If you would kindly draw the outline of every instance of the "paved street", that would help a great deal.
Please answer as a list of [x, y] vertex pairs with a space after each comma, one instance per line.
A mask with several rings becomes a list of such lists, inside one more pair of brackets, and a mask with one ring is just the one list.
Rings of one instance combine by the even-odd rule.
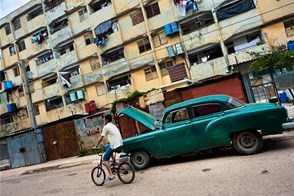
[[136, 177], [133, 183], [129, 185], [122, 184], [118, 179], [108, 182], [100, 188], [93, 184], [90, 177], [91, 170], [94, 164], [90, 164], [63, 169], [11, 177], [1, 178], [1, 196], [34, 195], [109, 195], [212, 195], [293, 195], [294, 189], [294, 131], [266, 138], [264, 149], [262, 153], [256, 155], [246, 156], [238, 156], [232, 149], [220, 150], [195, 156], [182, 158], [177, 158], [154, 162], [151, 167], [146, 170], [136, 172]]

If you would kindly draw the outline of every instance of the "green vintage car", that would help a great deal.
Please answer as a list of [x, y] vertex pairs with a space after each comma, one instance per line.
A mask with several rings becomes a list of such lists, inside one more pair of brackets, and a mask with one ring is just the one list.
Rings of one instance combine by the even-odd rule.
[[159, 159], [182, 155], [214, 148], [232, 146], [238, 153], [248, 155], [260, 152], [263, 146], [263, 142], [262, 135], [279, 134], [284, 131], [283, 125], [289, 125], [289, 120], [285, 107], [267, 103], [257, 104], [245, 104], [232, 97], [225, 95], [212, 95], [182, 102], [171, 106], [165, 109], [162, 120], [158, 120], [149, 114], [133, 107], [127, 107], [122, 110], [121, 114], [127, 115], [148, 127], [150, 130], [132, 137], [123, 140], [123, 150], [127, 153], [131, 153], [131, 162], [136, 169], [141, 169], [145, 168], [149, 165], [151, 157]]

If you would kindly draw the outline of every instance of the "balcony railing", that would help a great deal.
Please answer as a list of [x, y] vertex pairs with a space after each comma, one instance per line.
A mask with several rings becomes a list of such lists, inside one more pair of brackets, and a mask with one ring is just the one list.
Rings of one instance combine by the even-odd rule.
[[71, 35], [69, 27], [65, 27], [60, 30], [51, 35], [51, 43], [54, 48], [58, 43], [60, 43], [68, 39], [72, 36]]
[[190, 70], [191, 76], [193, 81], [197, 81], [204, 80], [207, 78], [210, 78], [219, 75], [226, 75], [227, 67], [227, 65], [224, 57], [220, 57], [203, 63], [197, 64], [192, 65]]

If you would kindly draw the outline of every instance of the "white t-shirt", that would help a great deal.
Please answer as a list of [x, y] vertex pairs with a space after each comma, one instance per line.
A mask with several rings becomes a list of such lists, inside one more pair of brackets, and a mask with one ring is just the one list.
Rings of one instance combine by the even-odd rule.
[[122, 146], [122, 138], [120, 133], [118, 129], [115, 125], [111, 123], [106, 123], [108, 124], [104, 126], [102, 131], [101, 136], [107, 137], [108, 140], [112, 149], [116, 149], [117, 147]]

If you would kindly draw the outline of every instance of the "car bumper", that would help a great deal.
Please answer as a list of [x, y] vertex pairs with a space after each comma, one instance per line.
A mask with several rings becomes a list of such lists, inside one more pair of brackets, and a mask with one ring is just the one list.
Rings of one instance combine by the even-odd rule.
[[290, 129], [294, 129], [294, 122], [289, 122], [287, 123], [283, 123], [282, 126], [284, 130]]

